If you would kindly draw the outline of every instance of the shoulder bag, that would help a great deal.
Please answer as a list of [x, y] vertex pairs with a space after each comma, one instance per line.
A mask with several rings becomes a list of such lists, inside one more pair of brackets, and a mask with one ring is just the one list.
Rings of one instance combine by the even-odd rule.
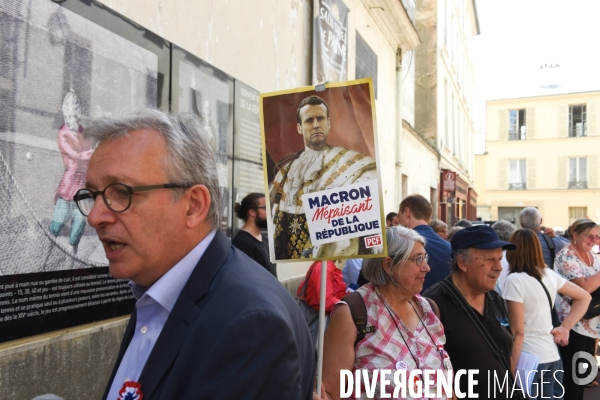
[[588, 309], [585, 314], [584, 313], [583, 319], [590, 319], [600, 315], [600, 287], [593, 292], [591, 294], [592, 298], [589, 304]]
[[[592, 297], [587, 310], [582, 319], [590, 319], [600, 315], [600, 288], [597, 288], [596, 290], [590, 293]], [[582, 266], [582, 277], [586, 277], [585, 276]], [[594, 264], [594, 260], [592, 256], [592, 268]]]
[[[543, 288], [547, 297], [549, 304], [551, 312], [552, 325], [553, 327], [557, 327], [561, 325], [560, 320], [559, 322], [558, 316], [556, 310], [553, 305], [551, 299], [549, 292], [541, 280], [536, 279], [541, 285]], [[599, 307], [600, 309], [600, 304]]]

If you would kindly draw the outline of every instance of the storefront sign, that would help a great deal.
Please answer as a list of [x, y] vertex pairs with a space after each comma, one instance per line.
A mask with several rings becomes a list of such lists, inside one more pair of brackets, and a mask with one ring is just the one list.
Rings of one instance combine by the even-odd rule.
[[451, 191], [451, 192], [456, 190], [456, 173], [452, 171], [446, 171], [442, 173], [443, 177], [443, 186], [442, 190], [445, 191]]

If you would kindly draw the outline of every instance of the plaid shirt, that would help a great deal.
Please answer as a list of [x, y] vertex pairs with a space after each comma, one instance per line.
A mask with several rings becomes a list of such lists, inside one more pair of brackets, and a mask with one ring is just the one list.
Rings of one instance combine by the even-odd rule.
[[[405, 369], [407, 380], [410, 372], [415, 369], [427, 370], [428, 369], [445, 371], [438, 345], [443, 346], [446, 342], [443, 326], [425, 299], [418, 294], [414, 298], [421, 306], [425, 313], [424, 319], [418, 325], [414, 332], [411, 332], [390, 307], [384, 295], [379, 292], [374, 284], [369, 283], [358, 289], [366, 305], [368, 318], [368, 325], [376, 328], [375, 332], [368, 334], [355, 348], [356, 357], [354, 366], [354, 370], [365, 370], [369, 371], [387, 369], [391, 370], [392, 374], [397, 370]], [[395, 387], [393, 380], [393, 375], [387, 375], [392, 384], [387, 386], [387, 392], [392, 394]], [[432, 394], [437, 391], [437, 375], [433, 373], [432, 378], [435, 384], [431, 390]], [[365, 386], [361, 379], [362, 387], [360, 399], [366, 399]], [[398, 399], [412, 399], [409, 394], [407, 385], [406, 397], [401, 397], [401, 390]], [[380, 395], [379, 381], [375, 393], [377, 399]], [[448, 399], [444, 394], [438, 399]], [[400, 335], [398, 327], [405, 339], [404, 341]], [[442, 349], [443, 355], [447, 358], [447, 353]], [[413, 356], [418, 360], [419, 366], [415, 362]], [[396, 323], [391, 318], [390, 311]]]

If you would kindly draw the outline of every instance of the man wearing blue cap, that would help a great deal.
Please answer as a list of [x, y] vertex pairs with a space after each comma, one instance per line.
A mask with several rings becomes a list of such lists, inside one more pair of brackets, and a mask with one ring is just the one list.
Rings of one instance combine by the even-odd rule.
[[[494, 230], [486, 225], [477, 225], [458, 231], [451, 240], [452, 252], [451, 275], [428, 289], [423, 295], [433, 299], [438, 305], [447, 340], [445, 349], [448, 353], [455, 371], [471, 369], [479, 370], [473, 392], [483, 398], [510, 399], [512, 387], [509, 359], [511, 354], [513, 338], [508, 329], [508, 321], [506, 308], [503, 298], [493, 290], [501, 271], [502, 249], [516, 249], [514, 244], [500, 240]], [[462, 392], [468, 393], [468, 380], [463, 375], [459, 385]], [[501, 389], [495, 384], [494, 375], [501, 384], [508, 376], [510, 384]]]

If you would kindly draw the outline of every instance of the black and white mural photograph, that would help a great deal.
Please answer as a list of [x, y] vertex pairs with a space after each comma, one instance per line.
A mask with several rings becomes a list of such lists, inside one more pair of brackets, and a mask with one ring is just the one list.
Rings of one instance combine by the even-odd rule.
[[[216, 157], [221, 195], [222, 231], [231, 237], [231, 204], [233, 136], [233, 79], [215, 68], [186, 53], [182, 48], [175, 53], [173, 68], [178, 70], [178, 97], [175, 111], [182, 113], [192, 113], [199, 117], [202, 122], [204, 131]], [[175, 61], [178, 55], [182, 58], [177, 65]]]
[[0, 0], [0, 224], [11, 229], [0, 229], [0, 274], [9, 275], [107, 266], [103, 248], [95, 233], [72, 200], [74, 193], [85, 185], [85, 174], [93, 148], [82, 135], [95, 118], [107, 115], [125, 114], [146, 107], [157, 107], [157, 55], [52, 2], [41, 0], [18, 1]]

